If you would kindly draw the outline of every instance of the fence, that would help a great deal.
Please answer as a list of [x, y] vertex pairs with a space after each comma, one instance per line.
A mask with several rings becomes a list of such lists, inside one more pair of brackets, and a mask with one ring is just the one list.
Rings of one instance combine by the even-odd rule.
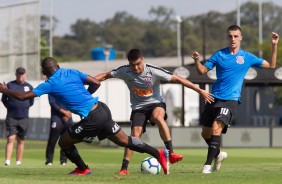
[[32, 1], [26, 1], [24, 2], [5, 5], [0, 5], [0, 15], [1, 19], [0, 26], [0, 79], [1, 81], [9, 79], [14, 77], [15, 69], [20, 66], [25, 67], [29, 74], [29, 79], [36, 80], [40, 78], [39, 60], [40, 50], [39, 44], [40, 36], [40, 15], [39, 0], [34, 0]]

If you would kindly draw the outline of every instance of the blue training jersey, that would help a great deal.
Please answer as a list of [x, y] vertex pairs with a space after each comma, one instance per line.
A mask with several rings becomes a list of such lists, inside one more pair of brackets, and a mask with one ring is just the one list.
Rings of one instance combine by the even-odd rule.
[[216, 65], [216, 75], [217, 79], [212, 86], [212, 93], [214, 96], [216, 98], [224, 100], [231, 100], [240, 101], [242, 85], [243, 85], [244, 78], [248, 71], [250, 67], [255, 67], [260, 68], [264, 60], [248, 52], [241, 49], [235, 54], [231, 54], [228, 47], [215, 52], [206, 62], [205, 65], [209, 70], [213, 69]]
[[98, 97], [93, 97], [84, 86], [85, 78], [86, 80], [87, 75], [77, 70], [73, 69], [64, 69], [58, 68], [60, 69], [56, 70], [50, 78], [40, 85], [32, 90], [38, 97], [44, 94], [49, 94], [53, 96], [65, 107], [73, 113], [80, 115], [82, 117], [87, 117], [94, 104], [98, 102]]

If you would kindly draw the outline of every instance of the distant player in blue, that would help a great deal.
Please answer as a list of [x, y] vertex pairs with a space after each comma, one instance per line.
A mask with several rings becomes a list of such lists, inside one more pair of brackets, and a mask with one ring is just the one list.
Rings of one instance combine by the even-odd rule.
[[[204, 65], [200, 63], [200, 55], [197, 51], [192, 54], [192, 58], [194, 59], [197, 71], [201, 76], [216, 67], [216, 80], [212, 86], [212, 93], [215, 99], [215, 102], [210, 104], [206, 103], [205, 109], [202, 114], [201, 122], [202, 128], [202, 136], [208, 145], [209, 146], [208, 150], [207, 159], [203, 167], [202, 173], [208, 174], [212, 171], [217, 171], [220, 169], [222, 161], [227, 158], [227, 152], [220, 152], [220, 139], [221, 133], [225, 134], [230, 124], [232, 118], [235, 114], [237, 106], [240, 103], [241, 91], [245, 75], [251, 67], [264, 68], [276, 68], [277, 49], [279, 37], [278, 33], [272, 32], [272, 53], [270, 62], [260, 58], [240, 48], [240, 44], [243, 39], [241, 29], [238, 25], [232, 25], [227, 30], [227, 38], [229, 43], [228, 47], [217, 51], [208, 59]], [[211, 170], [211, 165], [214, 159], [214, 165]]]
[[[164, 149], [158, 150], [146, 144], [137, 138], [126, 135], [116, 122], [113, 121], [110, 111], [106, 104], [98, 101], [98, 97], [93, 97], [92, 95], [100, 86], [100, 82], [94, 78], [79, 71], [74, 69], [60, 69], [55, 59], [51, 57], [47, 57], [41, 62], [42, 72], [49, 79], [31, 91], [27, 92], [19, 92], [8, 89], [4, 82], [0, 84], [0, 92], [18, 100], [24, 100], [33, 98], [45, 94], [49, 94], [55, 97], [64, 107], [72, 112], [81, 116], [82, 120], [74, 125], [61, 136], [59, 140], [59, 145], [69, 160], [76, 164], [77, 168], [68, 174], [79, 175], [87, 175], [91, 174], [91, 170], [84, 162], [80, 156], [77, 149], [74, 144], [84, 141], [91, 143], [96, 135], [100, 141], [107, 138], [116, 144], [123, 147], [127, 147], [135, 151], [142, 153], [147, 153], [156, 158], [160, 162], [165, 174], [169, 174], [169, 163], [168, 152]], [[89, 85], [87, 90], [84, 85]]]

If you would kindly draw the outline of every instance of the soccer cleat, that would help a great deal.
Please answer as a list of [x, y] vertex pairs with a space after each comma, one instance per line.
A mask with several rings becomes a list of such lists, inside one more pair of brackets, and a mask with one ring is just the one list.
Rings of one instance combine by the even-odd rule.
[[161, 166], [162, 166], [164, 173], [164, 174], [168, 175], [166, 174], [169, 174], [169, 157], [168, 159], [169, 155], [169, 151], [166, 149], [160, 149], [162, 150], [158, 150], [158, 151], [160, 155], [158, 159], [157, 159]]
[[202, 173], [206, 174], [210, 174], [211, 172], [211, 165], [204, 165], [203, 168]]
[[171, 164], [173, 164], [177, 162], [182, 160], [183, 156], [179, 154], [175, 153], [171, 153], [170, 157], [169, 155], [169, 160]]
[[66, 166], [67, 165], [66, 162], [62, 162], [61, 164], [62, 166]]
[[72, 175], [80, 175], [78, 176], [88, 175], [92, 174], [92, 173], [89, 167], [87, 166], [86, 170], [83, 171], [78, 168], [77, 168], [71, 172], [67, 174]]
[[125, 169], [121, 169], [123, 170], [120, 170], [118, 174], [121, 175], [129, 175], [129, 172]]
[[221, 166], [221, 165], [224, 159], [225, 160], [227, 157], [227, 153], [225, 152], [220, 152], [217, 158], [214, 159], [214, 164], [212, 169], [213, 171], [217, 171], [220, 170]]

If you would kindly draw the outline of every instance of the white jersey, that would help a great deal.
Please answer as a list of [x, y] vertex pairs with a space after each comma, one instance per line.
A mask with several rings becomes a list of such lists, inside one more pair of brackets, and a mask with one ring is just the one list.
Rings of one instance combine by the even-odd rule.
[[173, 74], [165, 69], [149, 64], [144, 63], [144, 70], [141, 74], [137, 74], [132, 71], [129, 65], [125, 65], [120, 67], [116, 69], [111, 72], [112, 77], [122, 79], [126, 83], [128, 88], [130, 91], [130, 97], [131, 107], [133, 110], [137, 109], [141, 109], [141, 108], [154, 103], [160, 103], [164, 102], [161, 95], [160, 86], [161, 81], [167, 82], [171, 80]]

